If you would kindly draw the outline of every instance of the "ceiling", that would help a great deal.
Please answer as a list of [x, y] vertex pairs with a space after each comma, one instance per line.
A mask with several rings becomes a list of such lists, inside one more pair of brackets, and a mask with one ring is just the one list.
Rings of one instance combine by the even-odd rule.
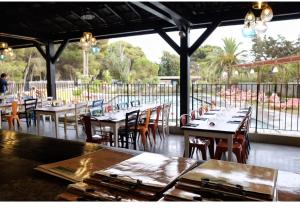
[[[163, 29], [166, 31], [183, 30], [187, 27], [196, 28], [206, 27], [215, 22], [221, 22], [221, 25], [225, 25], [242, 24], [245, 15], [251, 6], [252, 2], [160, 2], [104, 2], [0, 2], [1, 11], [0, 16], [1, 20], [0, 41], [5, 41], [14, 48], [26, 47], [33, 46], [33, 42], [43, 44], [49, 41], [53, 41], [57, 43], [67, 39], [71, 41], [78, 41], [84, 31], [91, 31], [98, 39], [156, 33], [157, 29]], [[269, 5], [273, 8], [274, 16], [273, 21], [279, 20], [300, 18], [300, 2], [270, 2]], [[85, 20], [81, 19], [81, 15], [85, 12], [88, 7], [95, 16], [94, 20]]]

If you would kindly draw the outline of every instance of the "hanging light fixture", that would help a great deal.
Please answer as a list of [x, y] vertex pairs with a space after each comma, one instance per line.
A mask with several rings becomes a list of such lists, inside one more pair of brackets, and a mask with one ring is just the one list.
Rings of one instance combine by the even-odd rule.
[[255, 73], [254, 69], [251, 69], [250, 72], [250, 74], [254, 74]]
[[5, 42], [0, 42], [0, 60], [3, 60], [7, 57], [12, 57], [14, 55], [13, 52], [12, 48], [8, 47], [8, 44]]
[[100, 52], [100, 48], [97, 46], [95, 45], [91, 47], [91, 51], [94, 55], [99, 53]]
[[258, 1], [251, 6], [255, 10], [261, 10], [260, 16], [259, 17], [255, 17], [255, 15], [251, 9], [248, 11], [245, 17], [244, 26], [242, 30], [243, 35], [248, 38], [253, 38], [257, 34], [262, 34], [266, 32], [268, 28], [266, 22], [267, 22], [271, 21], [273, 17], [273, 13], [272, 9], [266, 2]]
[[83, 35], [80, 40], [81, 45], [84, 50], [88, 50], [89, 49], [93, 46], [96, 45], [96, 38], [94, 37], [93, 36], [91, 32], [84, 32]]

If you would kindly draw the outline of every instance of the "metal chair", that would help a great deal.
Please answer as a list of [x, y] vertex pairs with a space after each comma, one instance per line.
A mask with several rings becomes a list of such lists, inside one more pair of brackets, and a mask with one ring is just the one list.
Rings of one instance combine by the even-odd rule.
[[21, 118], [26, 118], [26, 122], [28, 128], [29, 126], [30, 128], [31, 122], [32, 119], [34, 122], [35, 127], [36, 125], [36, 121], [35, 110], [37, 106], [37, 99], [28, 99], [24, 101], [25, 111], [21, 112], [18, 113], [20, 119]]

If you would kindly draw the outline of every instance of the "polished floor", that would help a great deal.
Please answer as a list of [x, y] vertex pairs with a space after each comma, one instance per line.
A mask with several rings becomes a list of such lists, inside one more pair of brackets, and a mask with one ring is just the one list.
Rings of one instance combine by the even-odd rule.
[[[256, 143], [252, 143], [251, 147], [250, 155], [247, 162], [248, 164], [267, 167], [298, 173], [300, 174], [300, 147], [296, 147], [280, 145], [270, 144]], [[148, 145], [146, 151], [158, 153], [163, 154], [169, 156], [183, 156], [184, 149], [184, 145], [183, 136], [179, 135], [171, 135], [162, 141], [157, 134], [157, 140], [156, 144]], [[74, 129], [70, 126], [65, 135], [64, 129], [62, 123], [60, 128], [59, 126], [59, 136], [58, 138], [62, 139], [80, 141], [85, 142], [85, 137], [84, 132], [80, 129], [78, 138]], [[44, 124], [41, 120], [41, 128], [40, 133], [42, 136], [55, 137], [55, 130], [54, 125], [47, 120]], [[25, 122], [23, 121], [20, 129], [16, 128], [15, 130], [21, 132], [36, 134], [36, 128], [34, 125], [27, 129]], [[201, 160], [201, 154], [197, 153], [192, 157]], [[7, 123], [3, 121], [2, 126], [3, 129], [8, 129]], [[140, 150], [144, 150], [139, 140], [138, 145]]]

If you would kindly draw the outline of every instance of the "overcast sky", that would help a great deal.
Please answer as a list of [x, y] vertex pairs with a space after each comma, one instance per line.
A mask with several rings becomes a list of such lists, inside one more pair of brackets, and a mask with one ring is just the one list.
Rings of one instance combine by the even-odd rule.
[[[132, 45], [141, 47], [149, 60], [159, 63], [161, 55], [164, 50], [176, 53], [158, 34], [148, 35], [136, 36], [121, 38], [110, 39], [110, 42], [114, 42], [119, 40], [123, 40], [132, 44]], [[251, 39], [247, 38], [244, 38], [241, 32], [242, 28], [242, 25], [238, 25], [234, 26], [226, 26], [217, 28], [202, 45], [208, 44], [215, 45], [222, 47], [222, 38], [229, 37], [234, 37], [237, 41], [242, 43], [241, 49], [249, 50], [251, 47]], [[285, 37], [289, 40], [296, 40], [300, 32], [300, 19], [294, 19], [296, 20], [280, 21], [273, 21], [267, 23], [268, 29], [265, 35], [270, 36], [277, 37], [279, 34]], [[191, 38], [190, 42], [191, 44], [203, 33], [204, 29], [197, 29], [191, 31]], [[178, 32], [167, 33], [173, 38], [173, 40], [179, 44], [179, 37]]]

